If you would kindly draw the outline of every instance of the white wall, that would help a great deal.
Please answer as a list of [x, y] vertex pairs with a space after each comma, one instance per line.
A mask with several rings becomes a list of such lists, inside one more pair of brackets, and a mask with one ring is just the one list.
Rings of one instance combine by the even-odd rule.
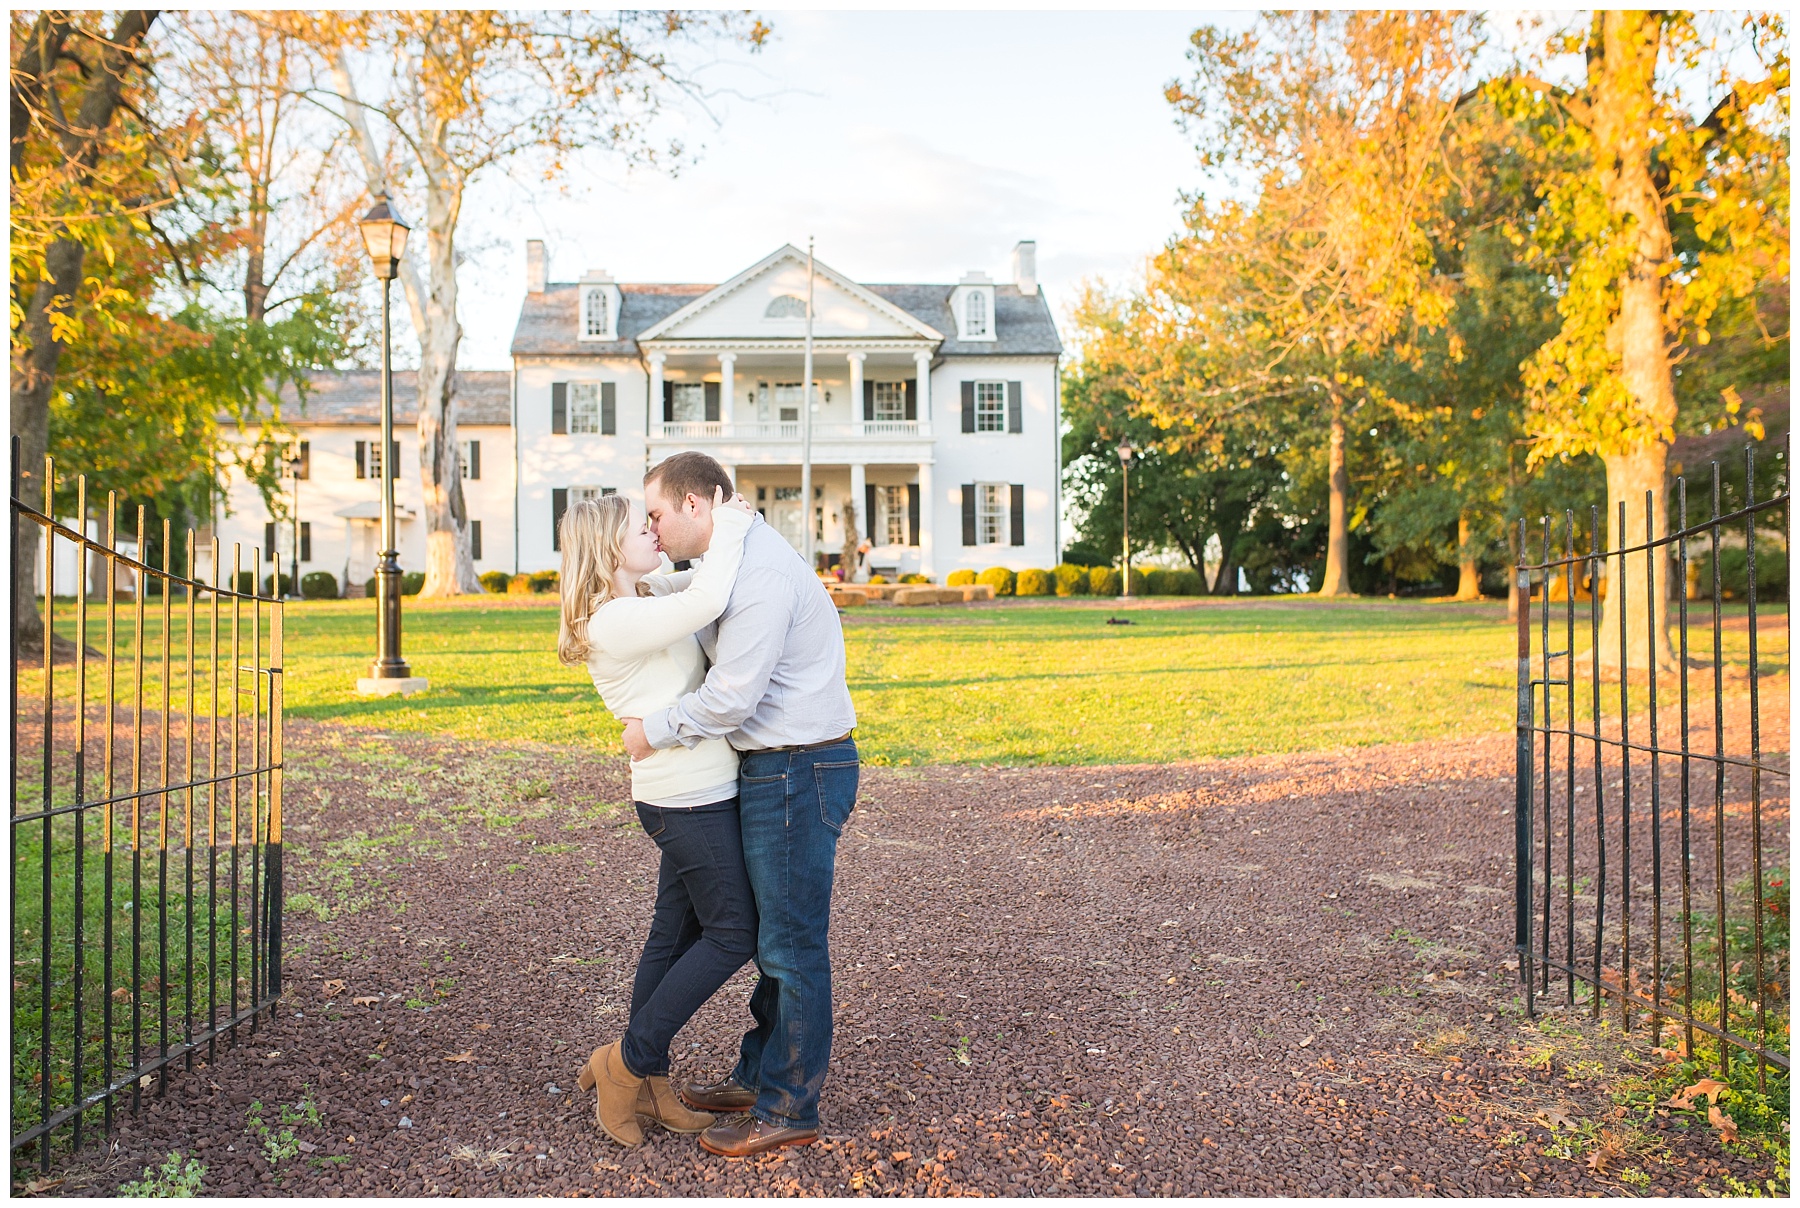
[[[519, 448], [519, 571], [527, 573], [559, 568], [561, 555], [553, 547], [553, 490], [574, 485], [612, 487], [633, 498], [640, 497], [646, 462], [649, 379], [642, 365], [633, 357], [521, 358], [517, 368], [516, 402]], [[616, 382], [616, 436], [555, 434], [551, 431], [553, 382]]]
[[[949, 358], [933, 369], [931, 390], [934, 445], [934, 572], [939, 581], [953, 569], [980, 570], [992, 566], [1048, 569], [1056, 562], [1055, 518], [1058, 436], [1056, 429], [1056, 364], [1053, 358]], [[1025, 545], [962, 545], [962, 485], [971, 482], [1021, 483], [1025, 489]], [[964, 433], [961, 429], [961, 383], [975, 380], [1021, 381], [1022, 388], [1021, 433]]]

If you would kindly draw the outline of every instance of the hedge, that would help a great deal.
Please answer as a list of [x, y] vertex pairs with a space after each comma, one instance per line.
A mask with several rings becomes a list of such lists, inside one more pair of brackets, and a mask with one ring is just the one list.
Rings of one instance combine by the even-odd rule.
[[532, 572], [529, 577], [534, 591], [542, 593], [558, 590], [559, 580], [559, 572], [555, 570]]
[[[401, 591], [402, 596], [416, 595], [421, 592], [425, 581], [425, 572], [417, 571], [415, 572], [403, 572], [402, 576]], [[374, 576], [365, 582], [365, 593], [370, 598], [375, 598], [377, 594], [377, 580]]]
[[508, 589], [511, 577], [503, 571], [493, 570], [480, 574], [479, 579], [485, 591], [495, 594], [504, 594]]
[[1015, 588], [1015, 575], [1009, 568], [995, 566], [982, 571], [976, 578], [976, 583], [992, 587], [996, 597], [1013, 596]]
[[1019, 572], [1017, 576], [1014, 590], [1016, 595], [1022, 597], [1035, 597], [1052, 595], [1054, 591], [1054, 584], [1050, 574], [1040, 569], [1027, 569]]
[[316, 570], [307, 573], [302, 576], [300, 585], [302, 598], [311, 599], [336, 599], [340, 594], [335, 576], [328, 571]]
[[932, 581], [929, 577], [923, 574], [915, 572], [903, 575], [900, 580], [901, 584], [914, 585], [929, 585]]
[[533, 594], [534, 590], [532, 578], [529, 574], [520, 573], [513, 576], [509, 579], [506, 589], [508, 595], [526, 595]]
[[1089, 572], [1089, 578], [1091, 593], [1098, 596], [1120, 596], [1122, 589], [1122, 578], [1118, 570], [1108, 567], [1093, 567]]
[[[267, 596], [276, 596], [285, 597], [289, 594], [291, 586], [291, 577], [284, 572], [276, 576], [265, 576], [262, 585], [262, 595]], [[246, 589], [241, 586], [240, 590]]]
[[945, 580], [946, 586], [961, 586], [975, 584], [977, 577], [974, 571], [965, 568], [951, 571]]
[[1091, 586], [1088, 568], [1072, 564], [1064, 563], [1055, 567], [1052, 572], [1056, 595], [1063, 597], [1091, 594]]

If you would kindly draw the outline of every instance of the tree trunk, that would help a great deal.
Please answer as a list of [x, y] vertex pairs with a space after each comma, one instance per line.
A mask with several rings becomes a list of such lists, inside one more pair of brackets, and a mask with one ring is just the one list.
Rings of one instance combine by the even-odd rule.
[[[1619, 280], [1619, 310], [1608, 333], [1608, 345], [1620, 351], [1619, 376], [1646, 425], [1659, 434], [1672, 434], [1677, 409], [1666, 329], [1663, 283], [1674, 254], [1664, 205], [1651, 173], [1652, 133], [1646, 115], [1651, 111], [1660, 38], [1659, 17], [1653, 13], [1613, 11], [1602, 14], [1603, 48], [1601, 64], [1591, 64], [1593, 131], [1602, 186], [1613, 214], [1632, 220], [1633, 241]], [[1619, 672], [1622, 639], [1627, 670], [1674, 668], [1666, 631], [1666, 596], [1649, 592], [1647, 555], [1640, 553], [1608, 560], [1600, 655], [1601, 666]], [[1614, 549], [1666, 535], [1665, 480], [1669, 443], [1660, 435], [1606, 453], [1609, 547]], [[1621, 504], [1625, 513], [1624, 528], [1619, 528]]]
[[1342, 398], [1333, 393], [1329, 453], [1329, 510], [1327, 555], [1318, 594], [1324, 597], [1353, 595], [1348, 580], [1348, 551], [1347, 506], [1349, 487], [1346, 459], [1347, 429]]
[[1459, 581], [1455, 599], [1459, 601], [1471, 601], [1481, 599], [1479, 568], [1471, 538], [1471, 525], [1468, 511], [1464, 510], [1458, 516]]

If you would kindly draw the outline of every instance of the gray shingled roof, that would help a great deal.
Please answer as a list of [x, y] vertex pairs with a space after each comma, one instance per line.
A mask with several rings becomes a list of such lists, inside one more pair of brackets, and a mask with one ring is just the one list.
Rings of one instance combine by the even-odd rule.
[[578, 340], [579, 285], [568, 283], [550, 283], [542, 294], [526, 294], [511, 349], [513, 356], [529, 354], [638, 355], [635, 337], [715, 286], [703, 284], [620, 284], [621, 302], [618, 329], [621, 339], [615, 342]]
[[[620, 284], [622, 300], [617, 343], [578, 340], [579, 287], [575, 284], [551, 283], [542, 294], [526, 294], [510, 351], [515, 355], [638, 355], [635, 337], [715, 286], [699, 284]], [[947, 335], [939, 350], [945, 356], [1060, 355], [1063, 349], [1044, 293], [1023, 296], [1015, 285], [996, 285], [996, 340], [992, 342], [960, 342], [953, 337], [957, 327], [948, 302], [955, 286], [891, 284], [865, 286], [873, 293]]]
[[[291, 422], [331, 425], [363, 425], [380, 423], [380, 374], [379, 370], [320, 371], [311, 375], [309, 390], [303, 405], [299, 403], [290, 385], [282, 389], [283, 416]], [[491, 371], [457, 371], [454, 408], [457, 422], [464, 425], [507, 425], [511, 423], [511, 370]], [[417, 419], [417, 372], [396, 370], [393, 375], [395, 424], [415, 424]]]

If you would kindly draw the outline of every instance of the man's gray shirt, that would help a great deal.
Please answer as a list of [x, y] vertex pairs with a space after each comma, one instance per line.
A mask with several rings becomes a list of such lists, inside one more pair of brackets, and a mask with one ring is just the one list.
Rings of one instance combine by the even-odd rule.
[[727, 608], [715, 624], [697, 635], [712, 664], [703, 685], [674, 704], [642, 718], [646, 738], [652, 747], [694, 746], [703, 739], [724, 737], [740, 752], [817, 743], [841, 737], [855, 727], [855, 714], [847, 687], [845, 649], [838, 611], [826, 588], [787, 542], [759, 517], [745, 538], [742, 562]]

